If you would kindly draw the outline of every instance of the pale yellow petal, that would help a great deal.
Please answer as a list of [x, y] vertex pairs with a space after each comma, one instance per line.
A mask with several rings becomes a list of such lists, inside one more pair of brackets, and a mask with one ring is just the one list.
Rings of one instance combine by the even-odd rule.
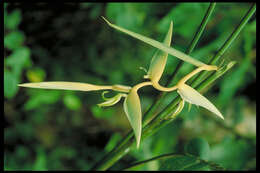
[[105, 99], [106, 101], [102, 103], [98, 104], [98, 106], [103, 107], [107, 106], [111, 106], [119, 102], [122, 96], [125, 96], [125, 94], [122, 94], [120, 93], [115, 96], [111, 98], [107, 98]]
[[34, 88], [47, 89], [51, 89], [68, 90], [86, 91], [104, 90], [106, 89], [110, 89], [113, 87], [111, 86], [107, 86], [95, 85], [86, 83], [72, 82], [40, 82], [38, 83], [28, 83], [20, 84], [17, 86], [24, 87]]
[[[154, 55], [151, 61], [148, 72], [146, 78], [150, 78], [152, 81], [157, 83], [160, 79], [162, 75], [167, 61], [168, 53], [164, 52], [160, 50], [157, 50]], [[171, 42], [172, 34], [172, 30], [173, 24], [171, 21], [170, 26], [168, 32], [165, 38], [163, 43], [168, 46], [170, 46]]]
[[142, 35], [128, 30], [111, 23], [106, 19], [103, 17], [102, 17], [107, 23], [107, 24], [113, 28], [122, 32], [133, 37], [146, 43], [167, 53], [180, 59], [187, 62], [192, 64], [196, 66], [204, 66], [205, 64], [198, 60], [197, 60], [186, 54], [173, 48], [174, 47], [167, 46], [162, 43], [155, 40]]
[[203, 107], [214, 113], [220, 117], [220, 118], [224, 119], [224, 118], [218, 109], [207, 99], [197, 91], [191, 87], [185, 84], [181, 84], [178, 89], [178, 93], [181, 95], [182, 99], [192, 104], [198, 105]]
[[124, 110], [132, 128], [133, 128], [134, 133], [136, 138], [137, 148], [139, 148], [141, 136], [142, 124], [142, 117], [140, 100], [136, 90], [131, 90], [127, 97], [126, 98], [124, 102]]

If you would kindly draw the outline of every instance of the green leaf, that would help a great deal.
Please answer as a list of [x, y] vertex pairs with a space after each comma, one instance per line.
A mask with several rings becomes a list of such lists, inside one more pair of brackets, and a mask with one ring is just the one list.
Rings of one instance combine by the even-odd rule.
[[202, 159], [208, 160], [210, 157], [210, 148], [208, 142], [202, 138], [195, 138], [193, 139], [187, 144], [185, 148], [186, 152], [195, 156], [197, 156], [201, 158]]
[[[146, 15], [147, 15], [144, 10], [148, 5], [146, 4], [142, 6], [140, 3], [108, 3], [106, 7], [106, 16], [107, 16], [114, 19], [116, 24], [118, 25], [132, 29], [134, 29], [138, 30], [138, 27], [142, 26], [143, 23]], [[124, 11], [123, 13], [121, 12]]]
[[26, 75], [27, 79], [31, 82], [40, 82], [44, 80], [46, 76], [46, 74], [44, 70], [38, 67], [35, 68], [27, 70]]
[[227, 75], [221, 82], [220, 87], [220, 91], [218, 99], [218, 102], [222, 105], [220, 106], [225, 106], [225, 103], [227, 103], [231, 101], [237, 91], [238, 90], [242, 88], [245, 83], [244, 83], [247, 76], [246, 76], [249, 69], [252, 64], [250, 63], [252, 63], [249, 57], [247, 57], [242, 60], [237, 68], [233, 70], [233, 72]]
[[82, 106], [81, 101], [78, 97], [72, 94], [68, 94], [64, 96], [63, 101], [67, 108], [71, 109], [72, 110], [79, 110], [81, 107]]
[[27, 65], [31, 63], [30, 60], [30, 49], [26, 47], [22, 47], [15, 49], [12, 54], [5, 59], [5, 65], [10, 66], [12, 69], [15, 75], [19, 77], [21, 73], [23, 68]]
[[[206, 8], [207, 8], [208, 3], [177, 3], [176, 6], [171, 9], [168, 14], [161, 19], [157, 26], [158, 30], [163, 33], [164, 32], [166, 32], [169, 20], [174, 20], [174, 23], [176, 23], [175, 28], [175, 33], [184, 37], [188, 39], [192, 37], [192, 35], [195, 31], [198, 25], [198, 21], [200, 21]], [[187, 19], [189, 19], [189, 22], [187, 22]]]
[[12, 67], [17, 66], [17, 65], [20, 66], [24, 66], [26, 64], [30, 57], [30, 49], [27, 47], [21, 47], [17, 49], [15, 49], [13, 53], [7, 57], [6, 58], [5, 63], [6, 61], [6, 65], [8, 65]]
[[52, 104], [56, 102], [60, 99], [61, 93], [60, 91], [52, 91], [36, 90], [32, 96], [30, 96], [30, 98], [24, 105], [24, 109], [26, 110], [30, 110], [43, 106], [45, 104]]
[[[234, 136], [230, 136], [226, 135], [223, 140], [219, 143], [211, 147], [211, 161], [216, 162], [220, 164], [229, 170], [241, 170], [245, 168], [244, 166], [249, 160], [251, 157], [256, 155], [256, 146], [255, 144], [253, 148], [251, 144], [250, 146], [247, 141], [243, 139], [240, 139]], [[257, 164], [256, 162], [255, 165]]]
[[11, 32], [4, 37], [4, 47], [9, 48], [7, 49], [13, 50], [18, 48], [21, 47], [25, 40], [25, 38], [24, 34], [20, 31], [14, 31], [12, 32]]
[[114, 133], [110, 138], [108, 143], [107, 143], [105, 147], [105, 151], [107, 151], [107, 152], [112, 150], [116, 145], [119, 141], [120, 139], [121, 141], [122, 137], [119, 133]]
[[91, 109], [91, 111], [94, 117], [99, 119], [103, 119], [110, 118], [116, 113], [115, 110], [116, 109], [111, 109], [107, 108], [109, 109], [104, 109], [100, 107], [95, 105], [96, 106], [92, 106]]
[[18, 85], [17, 87], [18, 81], [18, 80], [16, 76], [12, 73], [6, 70], [4, 70], [4, 95], [5, 97], [10, 99], [11, 98], [15, 96], [18, 91]]
[[12, 13], [9, 13], [7, 19], [6, 17], [5, 26], [7, 29], [13, 30], [17, 28], [21, 21], [21, 12], [19, 10], [16, 10], [12, 11]]
[[41, 147], [37, 148], [37, 153], [35, 161], [33, 166], [33, 170], [38, 171], [43, 171], [47, 170], [46, 171], [48, 170], [47, 165], [47, 158], [46, 153], [43, 148], [39, 148]]
[[205, 64], [193, 58], [186, 54], [171, 47], [164, 45], [164, 44], [152, 39], [142, 35], [128, 30], [115, 25], [111, 23], [103, 17], [102, 17], [107, 23], [107, 24], [113, 28], [122, 32], [133, 37], [146, 43], [167, 53], [180, 59], [187, 62], [192, 64], [196, 66], [204, 66]]
[[172, 157], [167, 159], [164, 159], [161, 164], [159, 170], [164, 170], [162, 171], [171, 170], [182, 170], [192, 165], [198, 164], [199, 163], [199, 159], [198, 161], [195, 157], [192, 157], [184, 155], [176, 155]]
[[[151, 61], [148, 72], [146, 78], [148, 78], [152, 80], [153, 82], [157, 83], [160, 79], [164, 71], [165, 66], [167, 61], [168, 53], [162, 52], [164, 51], [157, 50], [154, 55]], [[171, 22], [170, 25], [168, 32], [165, 38], [163, 43], [168, 46], [170, 46], [172, 38], [172, 32], [173, 22]]]
[[193, 156], [188, 154], [184, 155], [185, 154], [177, 154], [174, 153], [170, 154], [165, 154], [152, 158], [142, 161], [140, 161], [129, 166], [128, 167], [123, 169], [124, 170], [133, 170], [133, 168], [137, 168], [141, 166], [142, 165], [147, 164], [150, 162], [156, 161], [160, 161], [160, 165], [158, 170], [163, 171], [168, 171], [187, 170], [199, 171], [204, 170], [224, 170], [224, 168], [213, 162], [209, 162]]
[[136, 90], [131, 90], [127, 97], [126, 98], [124, 102], [124, 110], [129, 121], [131, 126], [133, 129], [136, 139], [137, 148], [139, 148], [141, 138], [142, 120], [141, 106], [139, 97]]

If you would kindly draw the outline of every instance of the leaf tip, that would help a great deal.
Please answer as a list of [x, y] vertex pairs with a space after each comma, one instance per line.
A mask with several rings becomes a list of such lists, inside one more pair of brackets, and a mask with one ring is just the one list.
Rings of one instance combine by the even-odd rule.
[[23, 87], [28, 87], [28, 84], [24, 83], [23, 84], [19, 84], [16, 86]]
[[224, 116], [223, 118], [222, 114], [217, 115], [223, 120], [224, 120]]
[[174, 27], [173, 26], [173, 21], [171, 21], [170, 24], [170, 28]]
[[113, 25], [103, 16], [101, 16], [104, 21], [109, 25]]

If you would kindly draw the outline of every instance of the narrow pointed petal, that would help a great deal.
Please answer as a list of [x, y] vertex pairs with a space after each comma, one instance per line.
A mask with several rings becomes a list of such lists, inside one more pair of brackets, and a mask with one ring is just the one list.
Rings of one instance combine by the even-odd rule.
[[148, 44], [165, 52], [182, 60], [192, 64], [199, 67], [200, 66], [204, 66], [205, 64], [200, 61], [195, 59], [188, 55], [169, 46], [167, 46], [162, 43], [150, 38], [134, 32], [128, 30], [111, 23], [106, 19], [103, 17], [102, 17], [107, 23], [109, 26], [124, 33], [133, 37]]
[[137, 148], [139, 148], [141, 136], [142, 124], [142, 119], [141, 106], [139, 97], [137, 93], [137, 91], [133, 90], [132, 89], [126, 98], [124, 102], [124, 110], [129, 121], [131, 126], [132, 126], [134, 133], [136, 138]]
[[124, 95], [120, 93], [115, 96], [111, 98], [105, 98], [106, 101], [102, 103], [98, 104], [98, 106], [103, 107], [107, 106], [111, 106], [119, 102], [121, 98], [121, 97]]
[[112, 87], [113, 86], [108, 86], [94, 85], [86, 83], [72, 82], [40, 82], [38, 83], [28, 83], [20, 84], [17, 86], [24, 87], [34, 88], [47, 89], [52, 89], [69, 90], [86, 91], [91, 91], [100, 90], [111, 89]]
[[224, 118], [218, 109], [207, 99], [197, 91], [191, 87], [185, 84], [182, 84], [178, 89], [178, 93], [181, 95], [182, 99], [192, 104], [198, 105], [203, 107], [214, 113], [220, 117], [220, 118], [224, 119]]
[[[154, 55], [151, 61], [148, 72], [146, 78], [150, 78], [152, 81], [157, 83], [160, 79], [162, 75], [167, 61], [168, 53], [165, 52], [160, 50], [157, 50]], [[170, 46], [172, 38], [172, 30], [173, 24], [171, 21], [170, 26], [168, 32], [165, 38], [163, 43], [167, 46]]]

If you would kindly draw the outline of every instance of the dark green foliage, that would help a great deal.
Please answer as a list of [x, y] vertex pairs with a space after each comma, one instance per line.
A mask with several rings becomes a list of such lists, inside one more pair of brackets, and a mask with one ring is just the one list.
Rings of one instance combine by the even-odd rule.
[[202, 138], [194, 138], [196, 139], [192, 139], [187, 145], [186, 148], [186, 152], [192, 155], [199, 157], [203, 159], [207, 159], [206, 160], [210, 158], [210, 148], [208, 142]]

